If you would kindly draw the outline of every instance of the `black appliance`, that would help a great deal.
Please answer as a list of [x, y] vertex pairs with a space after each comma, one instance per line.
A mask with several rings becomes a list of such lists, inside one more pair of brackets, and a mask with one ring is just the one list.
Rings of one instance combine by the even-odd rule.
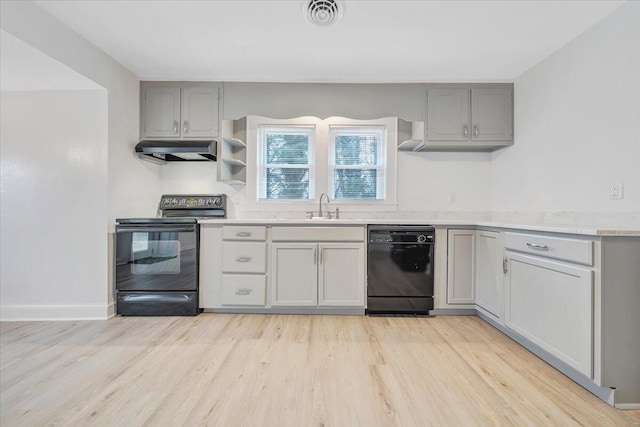
[[159, 205], [160, 218], [141, 218], [117, 219], [115, 243], [115, 270], [116, 312], [121, 315], [142, 316], [159, 316], [196, 315], [200, 312], [198, 299], [199, 285], [199, 246], [200, 228], [196, 218], [226, 218], [226, 195], [163, 195]]
[[367, 313], [374, 315], [427, 315], [434, 307], [433, 293], [434, 289], [434, 258], [435, 236], [434, 228], [427, 226], [405, 226], [379, 225], [368, 227]]

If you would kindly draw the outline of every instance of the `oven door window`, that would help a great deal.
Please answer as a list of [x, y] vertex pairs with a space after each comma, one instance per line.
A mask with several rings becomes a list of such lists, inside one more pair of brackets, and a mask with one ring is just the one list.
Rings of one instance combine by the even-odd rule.
[[[132, 250], [131, 274], [180, 274], [180, 268], [181, 245], [179, 240], [170, 240], [172, 236], [167, 236], [169, 240], [149, 240], [151, 233], [133, 233], [131, 252]], [[168, 234], [176, 234], [175, 239], [177, 239], [177, 233], [165, 233]]]
[[123, 291], [140, 291], [197, 290], [197, 232], [177, 231], [126, 231], [117, 233], [116, 250], [116, 289]]

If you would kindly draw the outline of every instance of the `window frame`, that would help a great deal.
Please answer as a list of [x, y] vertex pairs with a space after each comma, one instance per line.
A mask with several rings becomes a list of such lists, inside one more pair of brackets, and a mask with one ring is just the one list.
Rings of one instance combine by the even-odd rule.
[[[304, 217], [306, 211], [317, 211], [320, 193], [329, 193], [329, 127], [342, 125], [351, 127], [380, 126], [386, 127], [386, 192], [384, 200], [364, 199], [365, 200], [347, 199], [331, 200], [331, 209], [340, 208], [343, 213], [374, 212], [397, 212], [398, 153], [396, 148], [398, 140], [398, 117], [390, 117], [371, 119], [353, 119], [335, 116], [323, 119], [317, 117], [305, 116], [288, 119], [269, 118], [257, 115], [247, 115], [246, 135], [247, 149], [247, 183], [241, 187], [230, 186], [224, 190], [235, 198], [234, 208], [251, 216], [268, 218], [277, 217], [287, 218]], [[315, 178], [314, 199], [259, 199], [259, 163], [260, 159], [259, 146], [259, 128], [264, 125], [275, 127], [290, 127], [294, 126], [315, 128], [315, 166], [314, 170]]]
[[[386, 201], [387, 173], [387, 128], [383, 125], [357, 125], [329, 124], [329, 138], [328, 187], [328, 193], [333, 200], [350, 203], [351, 202], [366, 202], [373, 203]], [[377, 138], [377, 144], [376, 148], [379, 161], [377, 165], [367, 165], [363, 164], [353, 165], [336, 165], [336, 138], [339, 134], [356, 135], [367, 135], [376, 134]], [[335, 184], [336, 170], [376, 170], [376, 199], [353, 199], [345, 198], [339, 199], [335, 198]]]
[[[257, 168], [257, 199], [258, 203], [283, 202], [288, 202], [292, 203], [311, 200], [315, 200], [316, 174], [316, 146], [315, 142], [316, 130], [314, 125], [280, 124], [276, 125], [260, 124], [257, 130], [258, 137]], [[270, 168], [309, 169], [309, 185], [308, 198], [302, 199], [270, 199], [266, 197], [267, 171]], [[276, 164], [267, 164], [266, 159], [266, 137], [268, 133], [275, 134], [293, 135], [306, 134], [308, 137], [308, 163], [304, 164], [290, 164], [286, 163]]]

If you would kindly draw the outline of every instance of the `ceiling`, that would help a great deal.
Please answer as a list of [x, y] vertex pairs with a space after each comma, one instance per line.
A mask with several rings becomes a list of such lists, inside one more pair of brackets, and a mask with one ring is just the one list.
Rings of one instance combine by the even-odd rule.
[[330, 27], [316, 27], [303, 18], [304, 0], [166, 1], [67, 1], [47, 0], [36, 3], [145, 80], [281, 81], [302, 82], [382, 82], [511, 81], [605, 17], [624, 2], [615, 0], [597, 1], [419, 1], [345, 0], [342, 20]]
[[0, 90], [5, 91], [79, 90], [105, 90], [96, 83], [17, 38], [4, 30], [0, 30]]

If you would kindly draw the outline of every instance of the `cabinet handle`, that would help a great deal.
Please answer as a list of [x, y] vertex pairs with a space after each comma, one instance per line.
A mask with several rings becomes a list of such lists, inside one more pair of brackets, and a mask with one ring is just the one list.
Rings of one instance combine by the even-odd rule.
[[320, 259], [319, 263], [322, 264], [323, 262], [323, 250], [321, 247], [320, 252], [320, 254], [319, 259]]
[[503, 257], [503, 274], [506, 275], [507, 275], [508, 271], [508, 259], [507, 257]]
[[250, 232], [236, 232], [236, 236], [241, 237], [249, 237], [253, 234]]
[[188, 133], [188, 129], [189, 127], [187, 119], [186, 121], [185, 119], [183, 127], [183, 131], [186, 135]]
[[315, 247], [313, 250], [313, 255], [314, 265], [317, 264], [317, 250]]
[[176, 120], [174, 120], [173, 127], [173, 132], [174, 134], [178, 134], [178, 121]]
[[547, 251], [549, 250], [548, 246], [544, 245], [537, 244], [533, 243], [526, 243], [526, 247], [527, 246], [532, 249], [543, 251]]
[[237, 257], [236, 260], [238, 262], [247, 263], [245, 262], [249, 262], [253, 259], [250, 257]]
[[478, 137], [479, 135], [479, 131], [477, 123], [476, 126], [475, 124], [473, 129], [474, 135], [474, 137]]
[[466, 138], [468, 138], [469, 134], [468, 126], [466, 125], [464, 125], [463, 128], [463, 136]]
[[247, 295], [251, 294], [252, 290], [253, 289], [239, 289], [234, 293], [237, 295]]

